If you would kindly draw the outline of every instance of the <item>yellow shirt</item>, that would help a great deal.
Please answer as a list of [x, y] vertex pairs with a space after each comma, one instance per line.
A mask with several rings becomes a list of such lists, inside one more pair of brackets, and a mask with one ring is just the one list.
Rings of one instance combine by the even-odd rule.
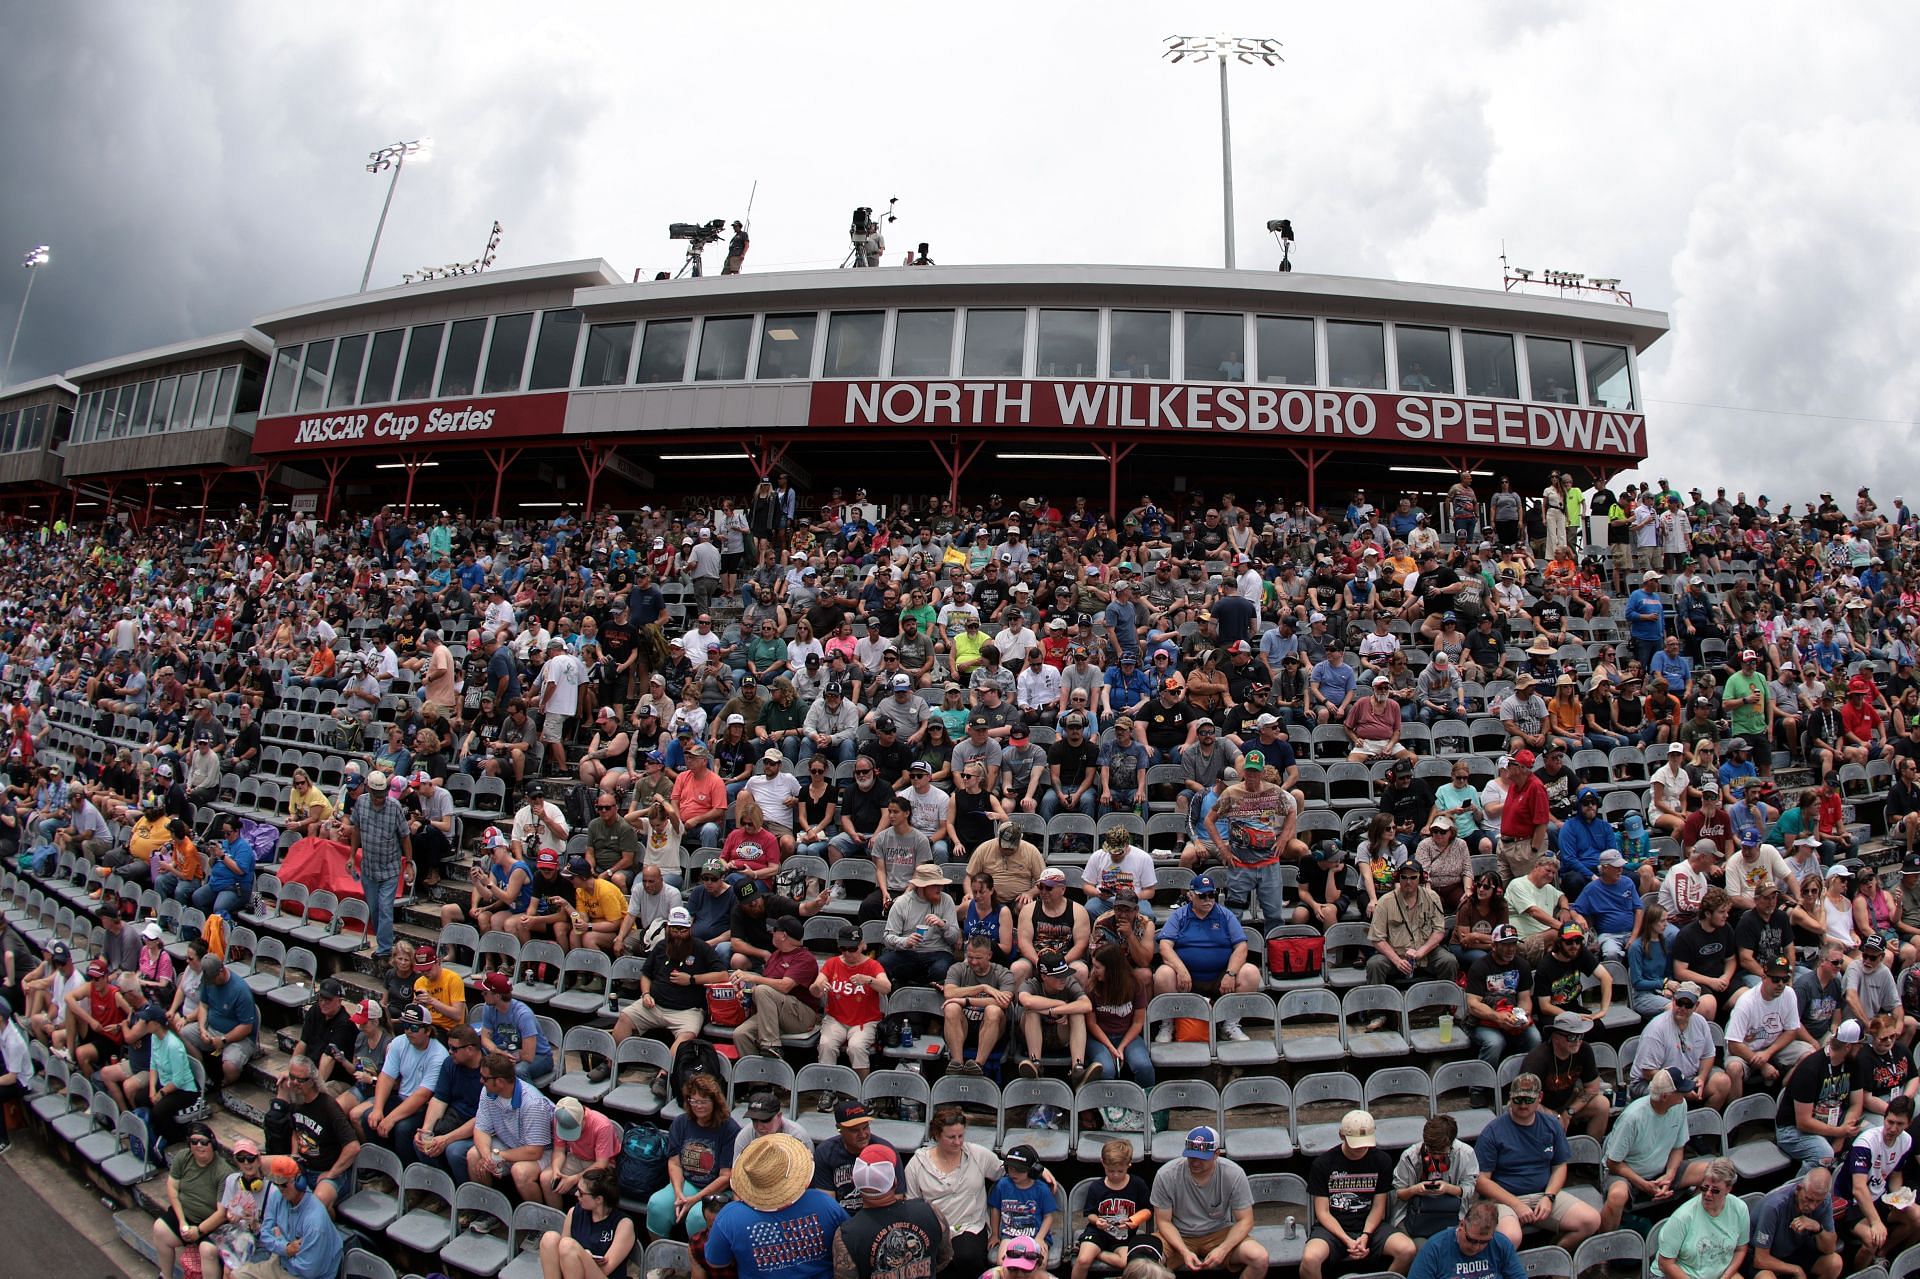
[[134, 823], [129, 839], [129, 851], [132, 856], [143, 862], [149, 861], [154, 851], [171, 842], [168, 826], [169, 819], [164, 816], [155, 821], [143, 816]]
[[288, 797], [289, 815], [295, 820], [305, 820], [312, 815], [311, 810], [318, 806], [321, 818], [330, 818], [333, 813], [333, 806], [319, 787], [311, 786], [307, 790], [301, 791], [290, 788]]
[[617, 923], [624, 917], [627, 907], [626, 897], [619, 887], [610, 881], [596, 878], [576, 888], [576, 909], [587, 918], [588, 922], [608, 922]]
[[[440, 966], [436, 978], [423, 974], [415, 978], [415, 992], [442, 1002], [464, 1009], [466, 999], [464, 983], [460, 977], [444, 966]], [[432, 1009], [432, 1015], [435, 1025], [443, 1029], [451, 1029], [465, 1023], [464, 1015], [451, 1018], [444, 1016], [438, 1009]]]

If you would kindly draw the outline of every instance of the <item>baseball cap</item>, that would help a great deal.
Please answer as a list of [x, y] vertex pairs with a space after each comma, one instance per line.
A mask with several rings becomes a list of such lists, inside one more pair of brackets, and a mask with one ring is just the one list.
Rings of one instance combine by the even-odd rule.
[[1852, 1018], [1840, 1024], [1834, 1035], [1836, 1041], [1843, 1044], [1857, 1044], [1861, 1042], [1863, 1037], [1863, 1029], [1860, 1022]]
[[870, 1124], [872, 1115], [864, 1103], [854, 1100], [841, 1101], [834, 1109], [835, 1127], [843, 1129]]
[[668, 927], [691, 927], [693, 922], [691, 912], [684, 907], [674, 907], [669, 912], [666, 922]]
[[1371, 1149], [1376, 1145], [1375, 1122], [1371, 1114], [1360, 1108], [1346, 1113], [1340, 1122], [1339, 1135], [1342, 1144], [1357, 1149]]
[[1700, 987], [1694, 983], [1689, 981], [1680, 983], [1674, 990], [1672, 1000], [1676, 1005], [1684, 1002], [1690, 1006], [1697, 1005], [1702, 995]]
[[594, 875], [593, 865], [583, 856], [575, 856], [567, 863], [567, 872], [569, 876], [578, 879], [591, 879]]
[[1582, 1038], [1592, 1030], [1592, 1021], [1586, 1017], [1571, 1013], [1561, 1013], [1555, 1017], [1551, 1028], [1556, 1032]]
[[498, 995], [510, 995], [513, 988], [513, 978], [505, 972], [493, 972], [484, 975], [479, 984], [486, 993]]
[[1519, 936], [1517, 928], [1510, 924], [1502, 924], [1495, 927], [1492, 934], [1492, 942], [1496, 945], [1506, 942], [1518, 942]]
[[431, 1026], [431, 1017], [427, 1008], [419, 1004], [409, 1004], [400, 1016], [400, 1025], [405, 1029], [423, 1029]]
[[770, 1120], [782, 1114], [783, 1108], [774, 1093], [768, 1091], [755, 1094], [749, 1101], [746, 1108], [749, 1118], [763, 1121]]
[[375, 770], [367, 776], [366, 783], [369, 789], [377, 792], [386, 789], [389, 783], [387, 775], [381, 771]]
[[[1002, 1264], [1010, 1269], [1030, 1271], [1036, 1268], [1044, 1255], [1038, 1241], [1029, 1235], [1018, 1235], [1008, 1240], [1002, 1249]], [[1011, 1152], [1004, 1162], [1013, 1162]], [[1029, 1146], [1016, 1149], [1031, 1149]]]
[[1604, 867], [1609, 866], [1622, 867], [1626, 866], [1626, 859], [1621, 853], [1613, 849], [1607, 849], [1600, 854], [1597, 862], [1598, 866]]
[[556, 850], [548, 849], [540, 849], [535, 856], [535, 869], [550, 871], [560, 868], [560, 854]]
[[321, 981], [317, 989], [317, 993], [320, 998], [343, 998], [345, 994], [345, 989], [343, 985], [337, 978], [329, 977]]
[[580, 1139], [584, 1126], [584, 1106], [578, 1098], [566, 1097], [555, 1104], [554, 1111], [555, 1134], [561, 1141], [572, 1142]]
[[349, 1019], [352, 1024], [365, 1026], [369, 1021], [379, 1020], [383, 1012], [381, 1004], [375, 1000], [369, 999], [361, 1002], [350, 1015]]
[[1218, 888], [1210, 875], [1200, 875], [1191, 880], [1188, 886], [1189, 893], [1197, 895], [1217, 895]]
[[1868, 933], [1862, 939], [1860, 945], [1863, 954], [1868, 952], [1879, 953], [1885, 953], [1885, 940], [1877, 933]]
[[1242, 773], [1264, 771], [1265, 767], [1264, 753], [1256, 749], [1246, 753], [1241, 762], [1240, 768]]
[[1045, 977], [1063, 978], [1071, 974], [1071, 969], [1062, 954], [1056, 950], [1048, 950], [1039, 954], [1039, 969]]
[[1183, 1144], [1183, 1157], [1211, 1161], [1217, 1157], [1220, 1141], [1219, 1132], [1211, 1126], [1202, 1125], [1192, 1128], [1187, 1134]]
[[856, 1155], [851, 1175], [854, 1187], [859, 1193], [878, 1196], [888, 1194], [895, 1188], [898, 1178], [898, 1155], [892, 1148], [877, 1142], [870, 1142]]
[[1683, 1090], [1674, 1070], [1664, 1068], [1654, 1071], [1648, 1078], [1648, 1094], [1652, 1097], [1664, 1097]]

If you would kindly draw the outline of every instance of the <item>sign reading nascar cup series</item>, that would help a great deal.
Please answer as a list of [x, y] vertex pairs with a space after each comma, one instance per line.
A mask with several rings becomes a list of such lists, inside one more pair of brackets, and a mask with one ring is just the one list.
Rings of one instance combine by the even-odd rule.
[[265, 453], [329, 449], [376, 450], [560, 434], [564, 425], [567, 395], [562, 392], [411, 403], [387, 407], [260, 418], [255, 429], [255, 450]]
[[1069, 429], [1237, 434], [1273, 439], [1458, 449], [1484, 447], [1637, 458], [1645, 457], [1644, 415], [1629, 411], [1418, 394], [1257, 385], [1021, 380], [816, 382], [812, 389], [808, 424], [821, 427]]

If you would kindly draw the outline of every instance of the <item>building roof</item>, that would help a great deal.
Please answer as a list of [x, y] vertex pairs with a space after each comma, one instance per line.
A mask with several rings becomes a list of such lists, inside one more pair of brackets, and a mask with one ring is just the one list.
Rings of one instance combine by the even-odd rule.
[[216, 335], [169, 344], [126, 355], [118, 356], [70, 369], [64, 376], [72, 383], [103, 380], [118, 374], [135, 372], [146, 368], [229, 352], [252, 353], [264, 359], [270, 357], [272, 347], [265, 335], [252, 328], [244, 328]]
[[792, 305], [825, 307], [911, 304], [916, 296], [942, 304], [1030, 304], [1056, 299], [1125, 298], [1125, 304], [1168, 305], [1357, 315], [1375, 319], [1483, 324], [1505, 328], [1602, 330], [1642, 351], [1669, 330], [1666, 313], [1617, 303], [1500, 290], [1303, 273], [1193, 267], [1037, 264], [764, 272], [582, 287], [575, 300], [590, 313], [646, 313]]
[[24, 399], [51, 390], [77, 396], [78, 388], [65, 377], [58, 375], [48, 375], [33, 380], [8, 387], [0, 391], [0, 404], [17, 399]]
[[424, 302], [451, 297], [482, 298], [495, 293], [520, 292], [543, 285], [579, 289], [613, 287], [624, 279], [605, 259], [582, 259], [565, 262], [499, 270], [371, 290], [300, 305], [266, 314], [256, 319], [253, 327], [268, 336], [319, 319], [377, 314], [388, 310], [417, 307]]

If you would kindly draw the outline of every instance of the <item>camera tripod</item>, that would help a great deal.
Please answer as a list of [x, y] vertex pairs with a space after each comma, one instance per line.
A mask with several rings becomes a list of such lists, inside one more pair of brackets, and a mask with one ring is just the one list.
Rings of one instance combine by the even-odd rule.
[[674, 278], [689, 276], [697, 278], [704, 276], [703, 257], [705, 249], [717, 241], [718, 235], [711, 238], [693, 238], [689, 240], [685, 260]]

